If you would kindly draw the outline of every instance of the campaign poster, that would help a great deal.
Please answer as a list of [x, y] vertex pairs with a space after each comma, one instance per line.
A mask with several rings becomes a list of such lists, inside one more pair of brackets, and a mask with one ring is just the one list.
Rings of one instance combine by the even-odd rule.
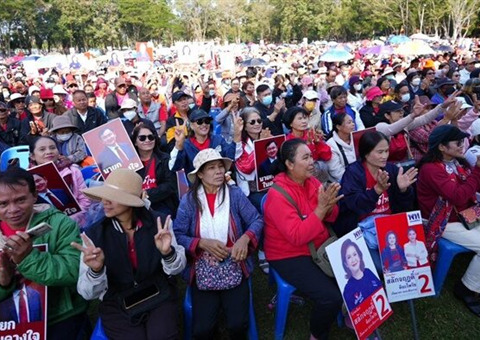
[[375, 221], [380, 254], [381, 258], [384, 278], [388, 299], [391, 303], [434, 295], [435, 293], [431, 269], [428, 259], [428, 253], [425, 244], [425, 238], [421, 215], [420, 211], [411, 211], [377, 218]]
[[[1, 339], [28, 339], [47, 340], [47, 287], [28, 280], [22, 276], [17, 272], [15, 275], [15, 288], [9, 297], [0, 302], [0, 329]], [[33, 246], [41, 251], [47, 251], [47, 244]]]
[[177, 183], [177, 187], [179, 199], [180, 201], [184, 195], [188, 192], [189, 188], [189, 184], [188, 179], [185, 173], [184, 169], [183, 169], [176, 171]]
[[150, 45], [150, 48], [147, 42], [136, 42], [136, 58], [137, 62], [148, 62], [153, 61], [153, 49]]
[[103, 177], [107, 178], [112, 171], [117, 169], [124, 168], [136, 171], [144, 167], [140, 159], [120, 118], [118, 118], [109, 121], [109, 122], [87, 132], [82, 135], [92, 155], [100, 170]]
[[50, 204], [52, 206], [61, 211], [68, 216], [70, 216], [81, 211], [81, 209], [68, 184], [66, 183], [73, 178], [62, 177], [53, 162], [49, 162], [29, 169], [27, 170], [33, 175], [38, 195], [36, 203]]
[[360, 228], [357, 228], [325, 248], [331, 264], [338, 285], [342, 295], [358, 339], [364, 340], [371, 334], [384, 322], [392, 315], [393, 311], [387, 299], [385, 291], [377, 273]]
[[108, 65], [112, 67], [118, 67], [122, 65], [125, 65], [125, 60], [122, 52], [120, 51], [109, 51], [107, 54], [108, 61]]
[[371, 132], [376, 131], [375, 127], [370, 127], [372, 128], [365, 128], [367, 129], [352, 132], [351, 138], [352, 138], [353, 143], [355, 151], [356, 158], [357, 160], [360, 159], [359, 156], [359, 150], [358, 152], [360, 138], [367, 132]]
[[256, 179], [257, 190], [260, 191], [268, 189], [273, 183], [272, 167], [272, 163], [277, 159], [278, 153], [282, 144], [285, 140], [285, 135], [276, 136], [254, 141], [255, 166], [256, 174], [257, 174]]
[[197, 64], [198, 62], [198, 50], [196, 46], [196, 44], [189, 42], [178, 42], [175, 44], [175, 48], [177, 52], [178, 60], [179, 63], [183, 63], [190, 64], [192, 63]]

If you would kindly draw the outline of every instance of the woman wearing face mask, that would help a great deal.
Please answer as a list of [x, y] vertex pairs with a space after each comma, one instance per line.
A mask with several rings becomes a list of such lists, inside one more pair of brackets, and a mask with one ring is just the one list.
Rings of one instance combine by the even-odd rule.
[[414, 98], [415, 95], [425, 95], [424, 93], [420, 94], [419, 91], [421, 91], [420, 85], [421, 83], [421, 75], [415, 71], [414, 71], [407, 74], [407, 78], [406, 79], [410, 94], [411, 98]]
[[133, 131], [136, 125], [141, 123], [151, 128], [156, 129], [152, 121], [148, 119], [142, 118], [138, 115], [137, 110], [137, 102], [130, 98], [126, 98], [122, 103], [119, 112], [122, 123], [126, 130], [129, 136], [132, 136]]
[[360, 77], [356, 76], [352, 76], [349, 80], [349, 91], [347, 99], [348, 104], [354, 109], [358, 111], [359, 110], [364, 106], [365, 102], [365, 98], [363, 95], [363, 86]]
[[308, 128], [317, 131], [322, 131], [321, 126], [321, 113], [318, 106], [319, 97], [317, 91], [306, 91], [303, 95], [304, 100], [302, 107], [307, 111], [308, 115]]
[[83, 162], [87, 156], [87, 153], [85, 143], [82, 137], [78, 134], [74, 132], [77, 128], [71, 121], [68, 116], [56, 116], [54, 119], [50, 130], [57, 142], [57, 146], [62, 156], [65, 157], [73, 163], [79, 164]]

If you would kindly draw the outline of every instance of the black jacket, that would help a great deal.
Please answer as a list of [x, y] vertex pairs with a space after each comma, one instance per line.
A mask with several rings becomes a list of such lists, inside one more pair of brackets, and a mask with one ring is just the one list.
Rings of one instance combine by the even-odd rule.
[[384, 117], [379, 115], [375, 113], [373, 107], [369, 101], [368, 103], [361, 108], [359, 113], [362, 121], [364, 124], [365, 128], [373, 127], [377, 125], [378, 123], [386, 121]]
[[272, 123], [267, 117], [273, 113], [274, 109], [274, 105], [273, 103], [268, 107], [261, 103], [257, 101], [253, 106], [258, 110], [263, 121], [263, 128], [269, 128], [272, 135], [277, 136], [275, 135], [280, 135], [284, 133], [283, 128], [282, 122], [284, 111], [283, 109], [278, 115]]
[[[116, 91], [113, 91], [113, 92], [107, 95], [105, 99], [105, 105], [106, 113], [109, 119], [119, 118], [119, 112], [120, 106], [118, 103], [116, 95]], [[132, 99], [136, 102], [138, 102], [138, 99], [136, 95], [132, 92], [128, 91], [126, 94]]]
[[77, 126], [79, 135], [85, 132], [89, 131], [106, 123], [108, 119], [104, 115], [99, 109], [95, 108], [88, 107], [87, 112], [87, 116], [85, 122], [83, 120], [79, 115], [75, 108], [70, 109], [63, 114], [64, 115], [69, 116], [73, 124]]
[[21, 122], [13, 116], [9, 116], [7, 121], [6, 128], [4, 131], [0, 126], [0, 142], [1, 142], [11, 147], [14, 146], [18, 145], [19, 140], [20, 136]]

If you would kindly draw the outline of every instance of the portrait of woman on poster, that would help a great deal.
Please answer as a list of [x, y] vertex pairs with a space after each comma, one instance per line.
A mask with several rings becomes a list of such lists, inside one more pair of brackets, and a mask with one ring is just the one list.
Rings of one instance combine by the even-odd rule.
[[424, 242], [417, 240], [417, 234], [414, 228], [409, 228], [407, 236], [408, 236], [409, 242], [405, 243], [404, 248], [404, 253], [407, 261], [408, 267], [412, 268], [413, 267], [417, 267], [425, 265], [428, 263], [427, 257], [428, 253]]
[[365, 301], [370, 296], [375, 293], [378, 289], [382, 287], [382, 284], [378, 277], [370, 269], [365, 267], [365, 263], [363, 259], [363, 254], [358, 245], [349, 239], [348, 239], [343, 242], [341, 249], [341, 254], [342, 264], [346, 274], [345, 277], [348, 281], [343, 290], [343, 296], [346, 304], [349, 311], [351, 311]]
[[401, 246], [397, 242], [398, 238], [394, 231], [389, 231], [386, 235], [386, 246], [383, 250], [381, 254], [384, 272], [388, 273], [400, 271], [406, 269], [407, 263], [404, 252]]

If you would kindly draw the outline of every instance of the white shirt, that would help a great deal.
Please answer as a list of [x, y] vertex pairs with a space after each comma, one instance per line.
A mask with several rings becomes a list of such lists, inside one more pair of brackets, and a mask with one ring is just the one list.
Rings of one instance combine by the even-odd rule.
[[421, 241], [416, 240], [414, 245], [409, 242], [404, 245], [404, 250], [406, 259], [409, 267], [417, 267], [417, 259], [419, 265], [424, 265], [428, 262], [427, 259], [428, 253], [426, 249], [425, 244]]
[[465, 68], [459, 71], [460, 77], [460, 81], [459, 79], [460, 84], [464, 85], [470, 78], [470, 72], [468, 71]]

